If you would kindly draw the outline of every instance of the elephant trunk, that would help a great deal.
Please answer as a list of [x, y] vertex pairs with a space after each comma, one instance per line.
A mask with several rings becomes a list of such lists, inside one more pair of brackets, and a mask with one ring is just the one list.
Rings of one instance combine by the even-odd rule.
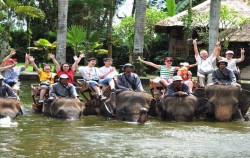
[[232, 117], [233, 113], [233, 106], [231, 105], [219, 105], [215, 107], [215, 118], [219, 121], [230, 121]]
[[139, 117], [137, 121], [137, 122], [141, 123], [145, 123], [148, 119], [148, 110], [145, 108], [141, 108], [139, 113]]

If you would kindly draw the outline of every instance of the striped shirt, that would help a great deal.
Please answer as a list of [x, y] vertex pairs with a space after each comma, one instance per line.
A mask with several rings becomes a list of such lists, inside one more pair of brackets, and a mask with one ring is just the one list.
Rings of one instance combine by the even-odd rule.
[[165, 78], [172, 79], [175, 71], [176, 67], [172, 66], [171, 67], [167, 69], [165, 65], [161, 65], [160, 68], [160, 77]]
[[25, 67], [23, 66], [16, 66], [12, 68], [10, 68], [5, 70], [2, 74], [3, 75], [5, 79], [12, 79], [16, 82], [18, 82], [18, 79], [21, 72], [25, 70]]

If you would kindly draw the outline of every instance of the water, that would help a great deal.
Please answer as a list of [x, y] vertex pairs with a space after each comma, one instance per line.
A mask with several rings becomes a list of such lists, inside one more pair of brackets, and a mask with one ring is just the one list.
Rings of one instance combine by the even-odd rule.
[[131, 123], [111, 120], [98, 116], [83, 116], [81, 119], [72, 121], [45, 117], [39, 114], [30, 113], [29, 109], [31, 105], [30, 88], [30, 83], [26, 82], [22, 84], [21, 99], [26, 108], [26, 114], [20, 117], [14, 122], [17, 126], [0, 127], [0, 158], [8, 158], [13, 157], [17, 158], [30, 157], [117, 157], [206, 157], [250, 157], [250, 153], [249, 149], [250, 143], [250, 122], [241, 121], [224, 123], [195, 121], [193, 122], [166, 122], [156, 119], [152, 119], [144, 125], [140, 125], [136, 123]]

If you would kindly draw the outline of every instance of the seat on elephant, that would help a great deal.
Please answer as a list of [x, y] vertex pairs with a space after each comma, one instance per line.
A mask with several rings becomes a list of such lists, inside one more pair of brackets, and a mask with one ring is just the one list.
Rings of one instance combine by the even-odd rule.
[[160, 100], [161, 96], [165, 93], [166, 89], [166, 88], [163, 84], [159, 82], [159, 83], [154, 82], [153, 79], [151, 79], [149, 80], [150, 90], [152, 97], [156, 99], [156, 100]]
[[[77, 79], [76, 86], [79, 91], [82, 95], [86, 101], [89, 101], [95, 98], [94, 96], [96, 95], [94, 90], [90, 85], [85, 79]], [[98, 84], [98, 85], [102, 91], [105, 91], [103, 90], [109, 86], [106, 84]]]
[[[42, 106], [44, 105], [40, 104], [39, 103], [40, 95], [40, 91], [41, 85], [39, 84], [31, 84], [31, 93], [33, 102], [32, 105], [32, 109], [33, 109], [37, 112], [41, 113], [42, 111]], [[49, 89], [47, 89], [45, 94], [44, 96], [44, 100], [47, 100], [49, 97]]]

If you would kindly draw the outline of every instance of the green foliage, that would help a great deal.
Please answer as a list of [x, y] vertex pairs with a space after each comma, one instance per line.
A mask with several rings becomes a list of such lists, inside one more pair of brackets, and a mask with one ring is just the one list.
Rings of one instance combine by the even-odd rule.
[[76, 56], [78, 52], [79, 54], [79, 52], [84, 50], [84, 42], [86, 39], [86, 33], [83, 28], [84, 27], [76, 25], [72, 25], [68, 28], [67, 35], [67, 41], [68, 45], [72, 47], [74, 51], [74, 53]]
[[[209, 18], [209, 13], [205, 12], [203, 12], [203, 13], [192, 10], [190, 13], [191, 13], [191, 20], [190, 18], [190, 14], [184, 15], [182, 18], [183, 23], [184, 25], [184, 29], [190, 30], [194, 30], [195, 29], [199, 35], [200, 40], [204, 41], [207, 45], [209, 34], [208, 36]], [[220, 15], [220, 28], [226, 29], [233, 28], [237, 28], [241, 27], [244, 23], [246, 23], [248, 19], [244, 17], [239, 14], [233, 9], [226, 7], [228, 6], [222, 5], [221, 4]], [[223, 39], [226, 45], [226, 39], [228, 37], [220, 37], [220, 39]]]
[[16, 13], [20, 15], [27, 15], [34, 18], [38, 18], [42, 20], [44, 20], [45, 16], [44, 12], [37, 8], [36, 8], [29, 6], [18, 6], [16, 9]]
[[176, 13], [176, 7], [175, 0], [166, 0], [166, 5], [169, 17], [170, 16], [174, 16]]

